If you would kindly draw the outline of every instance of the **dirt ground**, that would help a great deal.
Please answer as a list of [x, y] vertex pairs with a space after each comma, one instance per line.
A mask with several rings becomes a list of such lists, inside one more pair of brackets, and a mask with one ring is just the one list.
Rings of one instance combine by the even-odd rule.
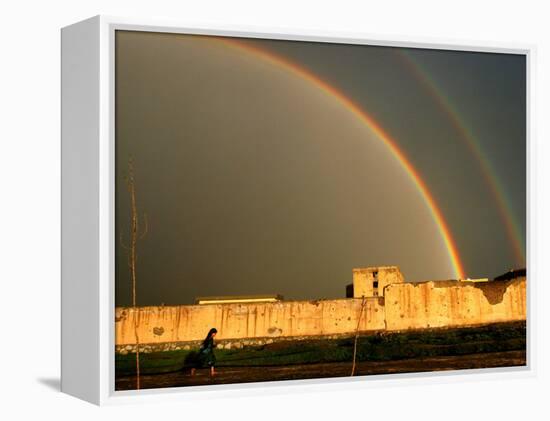
[[[223, 384], [319, 378], [338, 377], [348, 377], [351, 372], [351, 363], [322, 363], [318, 364], [297, 365], [268, 367], [223, 367], [216, 370], [216, 375], [211, 377], [208, 369], [197, 370], [194, 377], [187, 371], [171, 373], [141, 376], [141, 389]], [[358, 363], [356, 373], [360, 376], [379, 374], [402, 373], [453, 370], [501, 367], [524, 366], [526, 362], [526, 351], [509, 351], [505, 352], [484, 353], [458, 356], [451, 356], [420, 358], [381, 362], [367, 361]], [[116, 390], [131, 390], [135, 388], [135, 376], [116, 378]]]

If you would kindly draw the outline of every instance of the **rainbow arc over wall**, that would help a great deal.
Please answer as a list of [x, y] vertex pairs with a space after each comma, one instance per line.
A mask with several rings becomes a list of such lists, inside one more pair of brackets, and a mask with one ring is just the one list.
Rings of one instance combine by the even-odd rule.
[[525, 266], [525, 245], [519, 222], [514, 219], [512, 208], [504, 187], [496, 176], [497, 172], [481, 146], [479, 139], [466, 123], [455, 105], [426, 68], [413, 55], [402, 49], [396, 49], [396, 53], [418, 81], [425, 87], [430, 96], [444, 112], [454, 128], [464, 141], [470, 151], [477, 161], [485, 182], [496, 202], [498, 211], [506, 229], [507, 235], [513, 248], [517, 265]]
[[367, 126], [388, 148], [410, 177], [425, 203], [433, 219], [437, 226], [445, 246], [456, 277], [460, 279], [465, 277], [464, 268], [455, 243], [448, 225], [432, 194], [428, 189], [426, 184], [404, 153], [398, 146], [397, 142], [376, 122], [374, 118], [343, 93], [308, 70], [272, 52], [261, 49], [233, 38], [216, 37], [215, 39], [228, 46], [253, 55], [270, 63], [274, 66], [278, 66], [300, 77], [304, 80], [315, 85], [319, 89], [339, 102]]

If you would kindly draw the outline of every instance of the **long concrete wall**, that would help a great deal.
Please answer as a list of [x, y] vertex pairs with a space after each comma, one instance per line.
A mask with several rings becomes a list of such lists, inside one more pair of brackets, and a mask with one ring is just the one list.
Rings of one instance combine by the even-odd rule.
[[368, 298], [361, 313], [362, 299], [350, 299], [307, 301], [283, 301], [275, 303], [203, 305], [150, 307], [140, 307], [135, 311], [131, 308], [116, 308], [116, 345], [135, 344], [134, 324], [137, 316], [139, 343], [181, 342], [199, 340], [203, 339], [210, 328], [216, 327], [218, 331], [217, 339], [330, 335], [355, 332], [360, 312], [361, 316], [359, 330], [385, 330], [385, 320], [383, 300], [379, 298]]
[[367, 298], [365, 306], [361, 312], [362, 298], [310, 301], [284, 301], [273, 303], [175, 306], [128, 308], [116, 308], [116, 345], [135, 344], [134, 325], [137, 317], [140, 344], [150, 344], [202, 340], [211, 327], [216, 327], [218, 331], [217, 339], [311, 336], [354, 333], [361, 313], [360, 331], [379, 330], [398, 330], [471, 325], [526, 319], [526, 282], [525, 277], [508, 281], [498, 281], [479, 283], [448, 281], [391, 284], [384, 288], [384, 297]]
[[525, 278], [515, 280], [473, 283], [469, 282], [441, 281], [418, 283], [393, 284], [386, 287], [385, 292], [386, 322], [388, 330], [400, 330], [439, 327], [473, 325], [478, 324], [520, 320], [526, 320], [526, 282]]

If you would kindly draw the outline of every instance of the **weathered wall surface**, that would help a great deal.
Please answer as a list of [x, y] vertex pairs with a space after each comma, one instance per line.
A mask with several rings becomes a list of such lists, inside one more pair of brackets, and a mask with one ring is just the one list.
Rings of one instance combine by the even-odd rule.
[[[217, 339], [293, 336], [325, 335], [355, 332], [361, 311], [362, 299], [341, 299], [336, 300], [302, 301], [283, 301], [275, 303], [205, 305], [150, 307], [140, 307], [135, 311], [131, 308], [117, 308], [115, 316], [116, 345], [135, 344], [134, 327], [135, 317], [138, 317], [138, 331], [140, 343], [183, 342], [203, 339], [211, 326], [218, 329]], [[363, 331], [385, 329], [385, 319], [383, 298], [367, 298], [362, 314], [359, 329]]]
[[418, 283], [395, 283], [384, 287], [384, 298], [366, 298], [364, 309], [361, 313], [362, 298], [312, 301], [283, 301], [275, 303], [200, 305], [185, 306], [141, 307], [135, 311], [131, 308], [116, 308], [116, 346], [135, 344], [134, 325], [137, 316], [140, 343], [149, 344], [202, 340], [212, 326], [218, 329], [217, 339], [296, 337], [345, 334], [355, 332], [360, 314], [361, 318], [359, 325], [360, 331], [379, 330], [399, 330], [472, 325], [526, 319], [526, 278], [518, 278], [513, 280], [476, 283], [471, 282], [441, 281]]
[[419, 328], [470, 325], [505, 321], [526, 320], [526, 278], [521, 278], [509, 281], [500, 281], [476, 283], [449, 281], [439, 281], [433, 282], [393, 284], [385, 288], [386, 325], [388, 330], [401, 330]]

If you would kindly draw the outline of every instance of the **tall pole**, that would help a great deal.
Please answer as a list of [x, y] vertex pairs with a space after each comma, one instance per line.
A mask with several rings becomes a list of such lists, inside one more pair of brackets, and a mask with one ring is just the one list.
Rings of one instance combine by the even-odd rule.
[[147, 232], [147, 220], [145, 216], [145, 230], [139, 235], [139, 219], [136, 202], [136, 195], [133, 160], [130, 158], [128, 164], [128, 175], [126, 179], [127, 188], [130, 195], [131, 214], [130, 225], [130, 242], [128, 246], [124, 245], [121, 234], [121, 243], [124, 248], [128, 250], [128, 263], [132, 288], [132, 303], [134, 323], [134, 330], [136, 349], [136, 389], [140, 389], [141, 384], [140, 379], [140, 352], [139, 329], [139, 313], [137, 305], [136, 279], [137, 247], [138, 240], [144, 237]]
[[359, 316], [357, 321], [357, 325], [355, 335], [354, 346], [353, 357], [353, 361], [351, 373], [351, 376], [354, 376], [356, 368], [357, 343], [358, 342], [359, 330], [364, 307], [366, 302], [366, 298], [363, 294], [362, 299], [361, 306]]

